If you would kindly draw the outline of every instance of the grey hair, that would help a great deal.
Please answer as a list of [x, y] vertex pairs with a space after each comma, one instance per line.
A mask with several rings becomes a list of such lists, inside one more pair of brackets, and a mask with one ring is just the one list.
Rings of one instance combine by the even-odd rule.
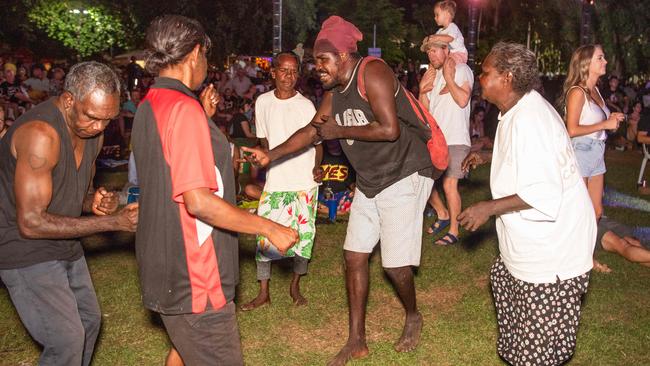
[[78, 100], [82, 100], [90, 93], [98, 89], [107, 94], [121, 93], [121, 83], [119, 78], [115, 72], [107, 65], [93, 61], [88, 62], [83, 62], [73, 65], [69, 71], [65, 79], [63, 89], [71, 94]]
[[537, 88], [541, 85], [535, 54], [523, 45], [515, 43], [499, 42], [491, 49], [490, 54], [493, 58], [494, 66], [500, 74], [512, 73], [512, 87], [513, 91], [519, 94], [525, 94], [530, 91]]

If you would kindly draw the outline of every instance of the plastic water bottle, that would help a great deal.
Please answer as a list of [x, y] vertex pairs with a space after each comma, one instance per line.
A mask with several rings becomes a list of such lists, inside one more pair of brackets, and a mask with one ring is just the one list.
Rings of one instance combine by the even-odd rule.
[[334, 196], [334, 194], [331, 188], [332, 187], [326, 187], [324, 191], [324, 193], [325, 203], [328, 208], [328, 217], [331, 222], [335, 222], [337, 213], [338, 203]]

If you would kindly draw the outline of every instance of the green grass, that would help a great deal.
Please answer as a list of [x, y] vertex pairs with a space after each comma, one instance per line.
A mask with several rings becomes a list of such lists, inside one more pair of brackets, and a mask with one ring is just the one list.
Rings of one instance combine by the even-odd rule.
[[[419, 306], [425, 318], [421, 344], [415, 352], [396, 354], [391, 345], [400, 335], [403, 316], [400, 306], [380, 267], [379, 255], [373, 255], [371, 262], [371, 282], [367, 324], [370, 356], [351, 365], [497, 365], [501, 363], [495, 352], [497, 329], [487, 273], [498, 251], [493, 226], [491, 222], [476, 234], [461, 232], [462, 244], [449, 247], [434, 247], [426, 234], [421, 266], [416, 277]], [[274, 265], [271, 285], [272, 305], [250, 312], [238, 314], [246, 365], [323, 365], [345, 341], [347, 334], [347, 307], [344, 286], [341, 248], [345, 232], [345, 222], [334, 225], [319, 225], [314, 254], [308, 274], [300, 284], [310, 304], [301, 308], [292, 307], [288, 291], [291, 274], [290, 267]], [[162, 365], [169, 343], [158, 317], [141, 306], [132, 234], [117, 233], [93, 236], [84, 240], [87, 258], [103, 313], [103, 328], [95, 351], [94, 365]], [[595, 256], [614, 270], [611, 274], [593, 273], [584, 305], [576, 353], [571, 365], [650, 365], [650, 312], [648, 306], [650, 283], [650, 268], [632, 264], [613, 254], [598, 252]], [[6, 289], [0, 290], [0, 365], [35, 365], [40, 351], [23, 328], [11, 304]], [[635, 184], [640, 158], [637, 153], [608, 151], [607, 185], [621, 192], [636, 196]], [[252, 236], [241, 236], [241, 282], [236, 302], [241, 303], [255, 297], [258, 288], [255, 280], [254, 241]], [[476, 171], [461, 187], [464, 206], [489, 197], [488, 180], [489, 168], [485, 166]], [[650, 214], [626, 209], [607, 209], [607, 214], [620, 221], [640, 225], [650, 225]], [[110, 186], [118, 186], [125, 178], [125, 172], [107, 174], [99, 174], [99, 181]]]

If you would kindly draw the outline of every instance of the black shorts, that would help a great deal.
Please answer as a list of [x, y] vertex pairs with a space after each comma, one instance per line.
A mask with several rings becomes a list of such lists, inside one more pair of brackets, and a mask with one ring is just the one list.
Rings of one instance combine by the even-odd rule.
[[243, 365], [243, 360], [240, 337], [235, 311], [235, 304], [231, 301], [219, 310], [207, 310], [200, 314], [161, 315], [164, 325], [171, 340], [186, 366], [231, 365]]

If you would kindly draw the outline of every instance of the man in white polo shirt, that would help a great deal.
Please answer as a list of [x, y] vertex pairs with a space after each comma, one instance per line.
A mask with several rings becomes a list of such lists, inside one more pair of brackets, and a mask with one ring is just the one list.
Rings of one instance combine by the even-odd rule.
[[458, 189], [458, 180], [464, 178], [465, 174], [461, 169], [461, 163], [470, 152], [471, 142], [469, 134], [470, 101], [474, 76], [467, 64], [457, 64], [450, 56], [449, 43], [454, 39], [447, 35], [438, 34], [426, 37], [423, 41], [421, 50], [427, 54], [430, 62], [429, 69], [423, 77], [420, 83], [420, 101], [426, 105], [442, 130], [449, 149], [449, 165], [443, 176], [442, 183], [448, 207], [442, 201], [435, 187], [432, 191], [429, 202], [436, 211], [437, 219], [428, 231], [435, 235], [449, 227], [448, 232], [435, 243], [439, 245], [449, 245], [458, 242], [459, 227], [457, 217], [461, 210], [461, 199]]

